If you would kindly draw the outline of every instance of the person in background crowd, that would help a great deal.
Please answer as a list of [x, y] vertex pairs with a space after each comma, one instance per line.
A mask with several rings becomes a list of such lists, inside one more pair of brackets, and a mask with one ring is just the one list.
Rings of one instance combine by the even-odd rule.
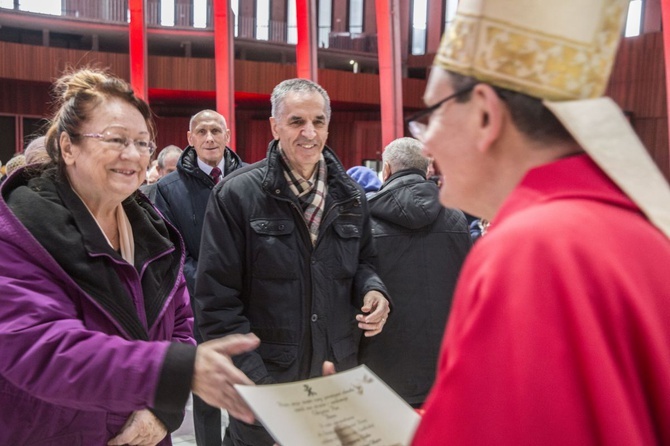
[[158, 170], [158, 163], [157, 159], [153, 160], [152, 160], [147, 171], [146, 180], [145, 184], [148, 185], [155, 184], [153, 183], [157, 182], [160, 177]]
[[[190, 296], [195, 296], [195, 274], [200, 254], [201, 235], [205, 211], [212, 189], [219, 180], [244, 165], [240, 157], [227, 146], [230, 140], [230, 132], [223, 116], [212, 110], [203, 110], [191, 117], [187, 138], [190, 145], [183, 151], [176, 165], [176, 171], [169, 174], [156, 184], [156, 206], [170, 222], [174, 224], [184, 239], [186, 260], [184, 266], [184, 271]], [[218, 408], [207, 405], [196, 394], [193, 410], [196, 441], [199, 446], [220, 446], [222, 441], [221, 432], [221, 413]], [[194, 335], [197, 342], [202, 343], [202, 338], [196, 326]]]
[[53, 162], [43, 165], [30, 165], [13, 173], [0, 189], [0, 248], [2, 255], [0, 274], [0, 403], [0, 445], [46, 444], [73, 445], [171, 445], [168, 433], [180, 426], [189, 391], [249, 422], [254, 416], [234, 390], [234, 383], [253, 384], [231, 362], [230, 355], [256, 348], [259, 341], [251, 336], [229, 337], [195, 347], [192, 337], [192, 315], [182, 271], [184, 252], [179, 234], [162, 219], [145, 197], [137, 193], [154, 148], [152, 119], [148, 104], [135, 96], [129, 84], [99, 70], [83, 69], [62, 76], [55, 84], [55, 92], [59, 105], [46, 136], [46, 146]]
[[16, 154], [7, 162], [5, 166], [6, 170], [6, 176], [8, 176], [18, 169], [26, 165], [26, 159], [24, 154]]
[[444, 205], [458, 207], [490, 222], [487, 232], [474, 246], [462, 269], [442, 348], [437, 377], [413, 442], [415, 446], [449, 443], [461, 445], [635, 445], [670, 444], [670, 282], [667, 267], [670, 263], [670, 188], [614, 102], [601, 96], [606, 87], [629, 1], [621, 0], [548, 2], [544, 1], [462, 0], [437, 55], [423, 96], [428, 108], [409, 120], [412, 134], [425, 144], [425, 154], [434, 158], [444, 178], [439, 198]]
[[[277, 84], [271, 96], [272, 112], [270, 123], [274, 139], [269, 145], [266, 159], [236, 171], [215, 188], [206, 211], [196, 278], [195, 306], [198, 325], [205, 339], [213, 339], [232, 333], [256, 333], [261, 340], [260, 349], [236, 357], [235, 362], [254, 382], [261, 384], [293, 381], [318, 376], [329, 369], [345, 370], [358, 364], [357, 355], [360, 334], [372, 336], [381, 332], [389, 312], [386, 289], [372, 267], [375, 257], [370, 230], [369, 211], [361, 188], [347, 174], [332, 150], [325, 146], [331, 110], [329, 97], [322, 87], [306, 79], [290, 79]], [[230, 444], [263, 446], [275, 443], [262, 426], [249, 424], [233, 416], [229, 424]]]
[[364, 166], [354, 166], [347, 170], [347, 174], [355, 180], [364, 190], [368, 199], [378, 191], [382, 183], [376, 172], [371, 169]]
[[176, 170], [177, 163], [182, 153], [182, 149], [174, 145], [168, 145], [159, 152], [157, 159], [156, 171], [158, 176], [158, 179], [151, 183], [140, 186], [140, 190], [146, 195], [153, 204], [156, 200], [157, 182], [166, 175]]
[[441, 185], [441, 177], [435, 168], [435, 164], [433, 159], [430, 159], [430, 160], [426, 173], [426, 177], [428, 180], [434, 182], [439, 188]]
[[422, 144], [414, 138], [400, 138], [390, 143], [382, 153], [384, 182], [378, 193], [369, 200], [372, 223], [372, 232], [378, 252], [377, 271], [394, 300], [394, 315], [388, 321], [383, 332], [373, 338], [362, 338], [359, 356], [360, 362], [366, 364], [386, 383], [414, 407], [421, 407], [434, 381], [439, 349], [457, 278], [463, 262], [472, 245], [465, 217], [461, 211], [443, 207], [439, 202], [439, 189], [433, 182], [425, 180], [429, 159], [422, 155]]
[[39, 136], [31, 141], [25, 148], [24, 153], [26, 164], [43, 164], [51, 161], [45, 145], [46, 136]]

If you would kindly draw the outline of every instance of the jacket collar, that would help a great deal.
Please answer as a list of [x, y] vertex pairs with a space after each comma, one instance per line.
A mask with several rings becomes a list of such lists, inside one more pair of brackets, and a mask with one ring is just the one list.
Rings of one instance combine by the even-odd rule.
[[[405, 184], [426, 181], [426, 177], [425, 173], [419, 169], [415, 169], [404, 169], [396, 172], [389, 177], [382, 185], [379, 192], [390, 189], [401, 187]], [[401, 181], [395, 181], [401, 179]]]
[[[197, 158], [197, 152], [193, 146], [187, 146], [180, 157], [177, 164], [177, 169], [193, 176], [196, 176], [204, 180], [207, 180], [213, 183], [210, 176], [206, 174], [198, 167]], [[241, 158], [234, 152], [230, 148], [226, 147], [224, 151], [224, 164], [223, 175], [225, 176], [237, 169], [243, 164]]]
[[[10, 208], [26, 229], [50, 255], [67, 275], [108, 313], [132, 339], [148, 339], [147, 330], [138, 317], [136, 308], [126, 286], [118, 275], [118, 268], [132, 268], [107, 243], [94, 219], [66, 180], [57, 177], [54, 168], [40, 173], [24, 173], [11, 185], [13, 189], [24, 188], [19, 197]], [[124, 201], [123, 205], [134, 231], [141, 231], [141, 236], [135, 234], [136, 248], [135, 268], [139, 271], [149, 259], [174, 251], [175, 246], [167, 239], [179, 240], [176, 230], [167, 228], [153, 208], [145, 199], [133, 195]], [[145, 295], [145, 309], [148, 326], [152, 325], [158, 316], [167, 297], [167, 293], [158, 293], [154, 296]], [[179, 262], [183, 252], [179, 243], [177, 252], [172, 254], [172, 262]], [[161, 277], [167, 285], [175, 281], [177, 277]], [[172, 269], [178, 272], [178, 265]]]
[[491, 230], [512, 214], [538, 203], [567, 198], [578, 198], [602, 202], [642, 214], [637, 205], [621, 191], [603, 171], [585, 153], [560, 159], [550, 163], [531, 169], [507, 198], [496, 215], [491, 222]]
[[[338, 202], [350, 199], [360, 199], [361, 193], [353, 179], [347, 175], [345, 170], [334, 152], [328, 146], [324, 146], [323, 153], [327, 168], [327, 173], [328, 193], [327, 200], [332, 199]], [[266, 158], [267, 168], [262, 183], [263, 188], [267, 193], [277, 196], [290, 197], [291, 195], [288, 185], [284, 177], [278, 148], [279, 140], [272, 140], [269, 144]]]

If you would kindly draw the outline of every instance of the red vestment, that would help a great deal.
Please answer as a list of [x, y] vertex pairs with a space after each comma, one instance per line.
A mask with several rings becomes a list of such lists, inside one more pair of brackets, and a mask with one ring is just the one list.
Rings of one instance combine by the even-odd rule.
[[474, 246], [462, 270], [442, 347], [437, 379], [424, 407], [426, 411], [413, 441], [414, 446], [457, 445], [638, 445], [670, 444], [670, 241], [647, 221], [632, 201], [623, 194], [585, 154], [564, 159], [531, 170], [504, 203], [486, 235]]

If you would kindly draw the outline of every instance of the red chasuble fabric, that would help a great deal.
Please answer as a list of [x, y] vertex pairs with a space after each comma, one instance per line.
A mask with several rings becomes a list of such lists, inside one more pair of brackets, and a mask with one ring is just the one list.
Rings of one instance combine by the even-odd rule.
[[442, 348], [438, 377], [424, 408], [426, 412], [414, 438], [413, 445], [645, 445], [670, 444], [670, 241], [652, 226], [622, 192], [583, 154], [561, 160], [530, 171], [504, 204], [485, 237], [478, 241], [463, 267]]

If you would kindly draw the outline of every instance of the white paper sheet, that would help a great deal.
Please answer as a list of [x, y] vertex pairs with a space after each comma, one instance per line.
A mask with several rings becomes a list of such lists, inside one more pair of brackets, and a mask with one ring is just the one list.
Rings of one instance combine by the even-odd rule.
[[[420, 419], [419, 415], [401, 398], [365, 366], [361, 365], [353, 369], [325, 377], [283, 384], [251, 386], [235, 385], [237, 390], [254, 412], [257, 418], [266, 428], [281, 446], [335, 446], [350, 444], [357, 446], [403, 446], [409, 444]], [[340, 442], [335, 430], [336, 426], [350, 435], [350, 441]]]

